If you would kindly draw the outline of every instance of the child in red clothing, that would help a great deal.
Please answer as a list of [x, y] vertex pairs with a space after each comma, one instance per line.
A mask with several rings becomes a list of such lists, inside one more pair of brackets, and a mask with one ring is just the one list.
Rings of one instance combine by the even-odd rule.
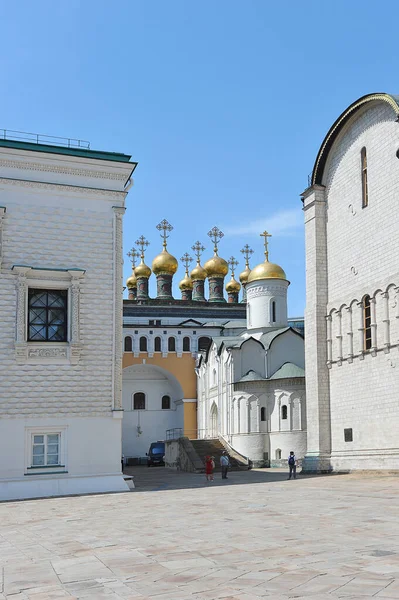
[[213, 481], [213, 471], [215, 467], [215, 464], [212, 456], [206, 456], [205, 459], [205, 476], [207, 481]]

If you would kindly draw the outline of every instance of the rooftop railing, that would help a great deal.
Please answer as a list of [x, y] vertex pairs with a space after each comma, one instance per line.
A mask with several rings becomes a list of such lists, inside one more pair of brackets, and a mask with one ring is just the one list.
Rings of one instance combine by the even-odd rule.
[[90, 149], [90, 142], [88, 141], [71, 138], [64, 138], [55, 136], [51, 136], [43, 134], [31, 133], [5, 129], [0, 129], [0, 140], [2, 139], [11, 141], [26, 142], [37, 144], [59, 146], [73, 148]]

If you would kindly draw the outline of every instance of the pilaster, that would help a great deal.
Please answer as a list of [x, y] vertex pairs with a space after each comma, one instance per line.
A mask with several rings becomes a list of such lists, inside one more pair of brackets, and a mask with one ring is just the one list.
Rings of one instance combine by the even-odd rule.
[[329, 372], [327, 366], [327, 342], [326, 311], [328, 296], [327, 236], [326, 231], [326, 203], [324, 186], [314, 185], [303, 193], [305, 220], [306, 269], [305, 351], [306, 375], [307, 428], [307, 453], [304, 459], [303, 468], [304, 472], [321, 472], [330, 471], [331, 435], [329, 381]]
[[6, 208], [0, 206], [0, 268], [1, 270], [2, 262], [3, 251], [2, 240], [2, 232], [3, 226], [4, 216], [6, 212]]
[[114, 304], [115, 308], [114, 317], [114, 362], [113, 385], [113, 410], [122, 410], [122, 364], [123, 350], [122, 343], [123, 321], [123, 259], [122, 248], [123, 244], [122, 239], [122, 222], [125, 211], [124, 207], [114, 206], [114, 285]]

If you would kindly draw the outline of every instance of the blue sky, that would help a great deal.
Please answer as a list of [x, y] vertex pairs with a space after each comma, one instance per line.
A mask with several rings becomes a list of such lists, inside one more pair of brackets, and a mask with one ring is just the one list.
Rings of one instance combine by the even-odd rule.
[[[43, 0], [0, 0], [0, 51], [2, 90], [0, 97], [0, 127], [90, 140], [92, 148], [129, 153], [139, 164], [135, 174], [135, 184], [128, 196], [124, 240], [126, 252], [142, 233], [151, 242], [146, 261], [148, 265], [162, 247], [156, 224], [166, 217], [174, 227], [168, 249], [179, 259], [198, 238], [206, 247], [203, 263], [212, 253], [207, 233], [215, 224], [226, 233], [220, 245], [220, 256], [241, 258], [240, 250], [246, 242], [255, 250], [252, 266], [263, 260], [260, 232], [266, 228], [272, 233], [269, 258], [283, 266], [291, 283], [289, 290], [289, 315], [303, 315], [305, 294], [303, 217], [299, 195], [307, 187], [307, 178], [324, 135], [337, 116], [355, 99], [369, 92], [399, 93], [397, 46], [398, 3], [388, 0], [381, 5], [370, 0], [297, 1], [273, 2], [266, 0], [115, 0], [69, 0], [65, 3]], [[130, 266], [126, 257], [125, 276], [129, 276]], [[177, 284], [184, 271], [181, 267], [175, 279]]]

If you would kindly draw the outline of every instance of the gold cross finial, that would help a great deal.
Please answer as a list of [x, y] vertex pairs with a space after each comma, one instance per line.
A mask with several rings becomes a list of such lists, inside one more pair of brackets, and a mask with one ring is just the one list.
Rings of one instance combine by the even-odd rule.
[[136, 260], [140, 255], [140, 253], [133, 247], [127, 254], [127, 256], [130, 258], [132, 265], [133, 270], [136, 265]]
[[141, 235], [135, 243], [139, 248], [141, 252], [140, 257], [143, 261], [144, 257], [144, 254], [145, 250], [149, 245], [149, 243], [143, 235]]
[[163, 239], [163, 246], [166, 251], [167, 244], [166, 241], [168, 237], [167, 232], [169, 232], [173, 230], [173, 226], [165, 219], [164, 219], [156, 226], [157, 230], [161, 232], [161, 234], [160, 234]]
[[265, 250], [264, 255], [265, 253], [265, 260], [268, 261], [268, 254], [269, 256], [268, 247], [268, 238], [273, 236], [266, 231], [265, 231], [259, 235], [262, 237], [264, 237], [264, 242]]
[[202, 253], [204, 252], [205, 248], [201, 243], [202, 242], [198, 241], [192, 246], [192, 249], [196, 255], [197, 259], [197, 265], [201, 264], [200, 263], [200, 258]]
[[219, 228], [215, 226], [209, 231], [207, 235], [209, 236], [211, 240], [214, 244], [214, 252], [217, 256], [218, 244], [220, 240], [224, 235], [224, 234]]
[[185, 267], [186, 274], [188, 277], [188, 269], [190, 264], [193, 260], [193, 258], [186, 252], [180, 259], [183, 264]]
[[251, 255], [252, 255], [254, 251], [250, 248], [248, 244], [246, 244], [243, 249], [240, 250], [240, 252], [244, 255], [245, 259], [245, 265], [248, 269], [249, 267], [249, 259]]
[[239, 264], [237, 260], [236, 260], [234, 256], [231, 256], [228, 261], [228, 263], [231, 269], [232, 278], [234, 278], [235, 272], [235, 267]]

